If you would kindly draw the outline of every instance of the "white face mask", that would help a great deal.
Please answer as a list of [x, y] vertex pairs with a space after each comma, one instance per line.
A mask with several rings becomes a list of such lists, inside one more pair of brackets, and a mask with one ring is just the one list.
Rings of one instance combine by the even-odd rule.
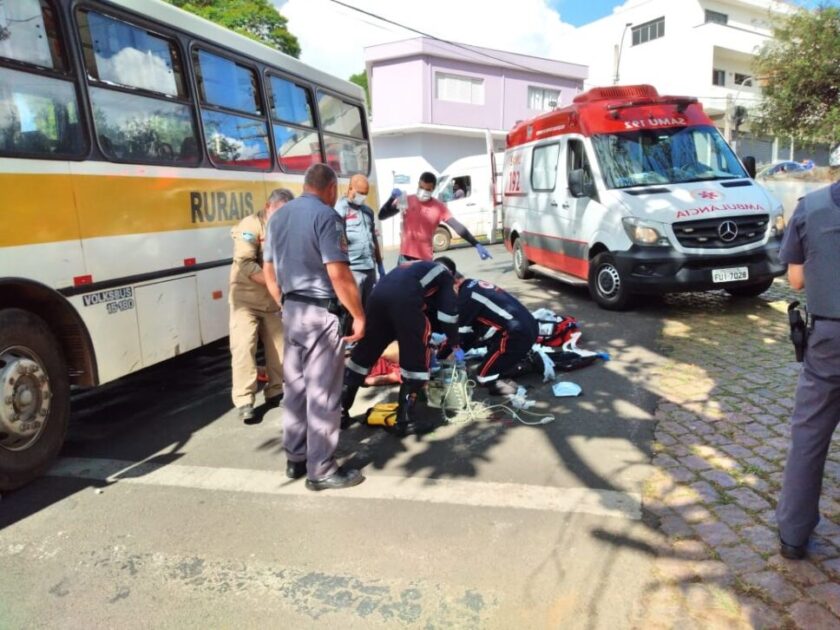
[[418, 189], [417, 193], [417, 197], [419, 201], [424, 202], [429, 201], [432, 197], [432, 192], [424, 189]]
[[355, 205], [359, 205], [359, 206], [363, 205], [366, 199], [366, 195], [363, 195], [359, 193], [356, 193], [353, 198], [352, 201]]

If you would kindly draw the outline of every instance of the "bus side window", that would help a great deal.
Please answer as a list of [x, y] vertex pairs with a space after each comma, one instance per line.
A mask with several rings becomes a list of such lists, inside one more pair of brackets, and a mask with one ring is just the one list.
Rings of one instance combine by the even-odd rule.
[[323, 136], [327, 163], [341, 175], [360, 173], [368, 174], [370, 170], [370, 154], [363, 121], [363, 109], [358, 105], [347, 102], [323, 91], [317, 90], [318, 108]]
[[288, 172], [303, 172], [312, 164], [322, 161], [321, 145], [315, 124], [313, 100], [309, 89], [277, 76], [269, 75], [267, 83], [271, 101], [271, 108], [272, 125], [278, 160], [282, 169]]
[[193, 63], [199, 85], [202, 124], [204, 128], [206, 147], [212, 161], [216, 166], [240, 168], [255, 170], [269, 170], [272, 165], [267, 126], [261, 101], [256, 71], [223, 56], [196, 48], [193, 52]]
[[119, 161], [162, 164], [198, 165], [200, 155], [185, 155], [180, 151], [184, 143], [197, 137], [197, 131], [185, 82], [179, 50], [174, 41], [112, 17], [80, 8], [77, 12], [83, 55], [90, 85], [89, 90], [97, 136], [101, 150], [108, 158]]
[[0, 60], [20, 68], [0, 67], [0, 153], [48, 158], [81, 157], [86, 147], [80, 122], [76, 88], [70, 77], [58, 78], [55, 74], [67, 74], [67, 67], [56, 16], [50, 3], [45, 0], [20, 0], [0, 3]]

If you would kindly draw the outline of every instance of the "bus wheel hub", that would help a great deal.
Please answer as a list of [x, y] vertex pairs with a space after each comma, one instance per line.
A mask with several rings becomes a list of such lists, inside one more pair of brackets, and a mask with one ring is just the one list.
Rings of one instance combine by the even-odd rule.
[[50, 399], [49, 381], [45, 372], [38, 362], [25, 356], [17, 349], [9, 349], [0, 355], [0, 446], [9, 450], [23, 450], [32, 444], [41, 433], [49, 411]]

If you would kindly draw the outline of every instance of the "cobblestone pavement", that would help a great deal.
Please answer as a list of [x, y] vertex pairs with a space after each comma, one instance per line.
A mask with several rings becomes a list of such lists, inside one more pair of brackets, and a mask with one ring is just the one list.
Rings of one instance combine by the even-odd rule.
[[668, 297], [660, 350], [667, 360], [657, 369], [653, 387], [661, 399], [658, 408], [654, 463], [658, 469], [646, 485], [646, 508], [659, 518], [663, 539], [656, 562], [657, 582], [649, 589], [639, 627], [656, 628], [840, 628], [840, 438], [835, 436], [827, 462], [821, 507], [822, 521], [811, 541], [808, 560], [787, 562], [779, 554], [774, 512], [789, 440], [789, 419], [799, 367], [787, 338], [786, 304], [794, 295], [785, 282], [780, 280], [760, 299], [734, 301], [725, 294], [699, 294]]

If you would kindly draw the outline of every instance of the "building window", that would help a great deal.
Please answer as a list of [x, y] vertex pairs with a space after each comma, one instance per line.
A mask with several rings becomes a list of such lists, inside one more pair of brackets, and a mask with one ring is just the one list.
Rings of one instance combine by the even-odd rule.
[[560, 96], [559, 90], [532, 86], [528, 86], [528, 108], [537, 111], [551, 111], [559, 104]]
[[748, 85], [752, 86], [752, 77], [746, 74], [734, 73], [734, 84], [739, 86]]
[[665, 33], [664, 23], [665, 19], [662, 17], [632, 28], [632, 45], [634, 46], [663, 37]]
[[724, 25], [728, 24], [728, 15], [720, 12], [710, 10], [706, 9], [705, 12], [705, 23], [712, 23]]
[[440, 100], [454, 102], [476, 105], [484, 105], [484, 80], [479, 78], [470, 77], [441, 73], [436, 73], [435, 78], [436, 98]]
[[725, 71], [718, 69], [713, 69], [713, 85], [722, 87], [725, 86]]

